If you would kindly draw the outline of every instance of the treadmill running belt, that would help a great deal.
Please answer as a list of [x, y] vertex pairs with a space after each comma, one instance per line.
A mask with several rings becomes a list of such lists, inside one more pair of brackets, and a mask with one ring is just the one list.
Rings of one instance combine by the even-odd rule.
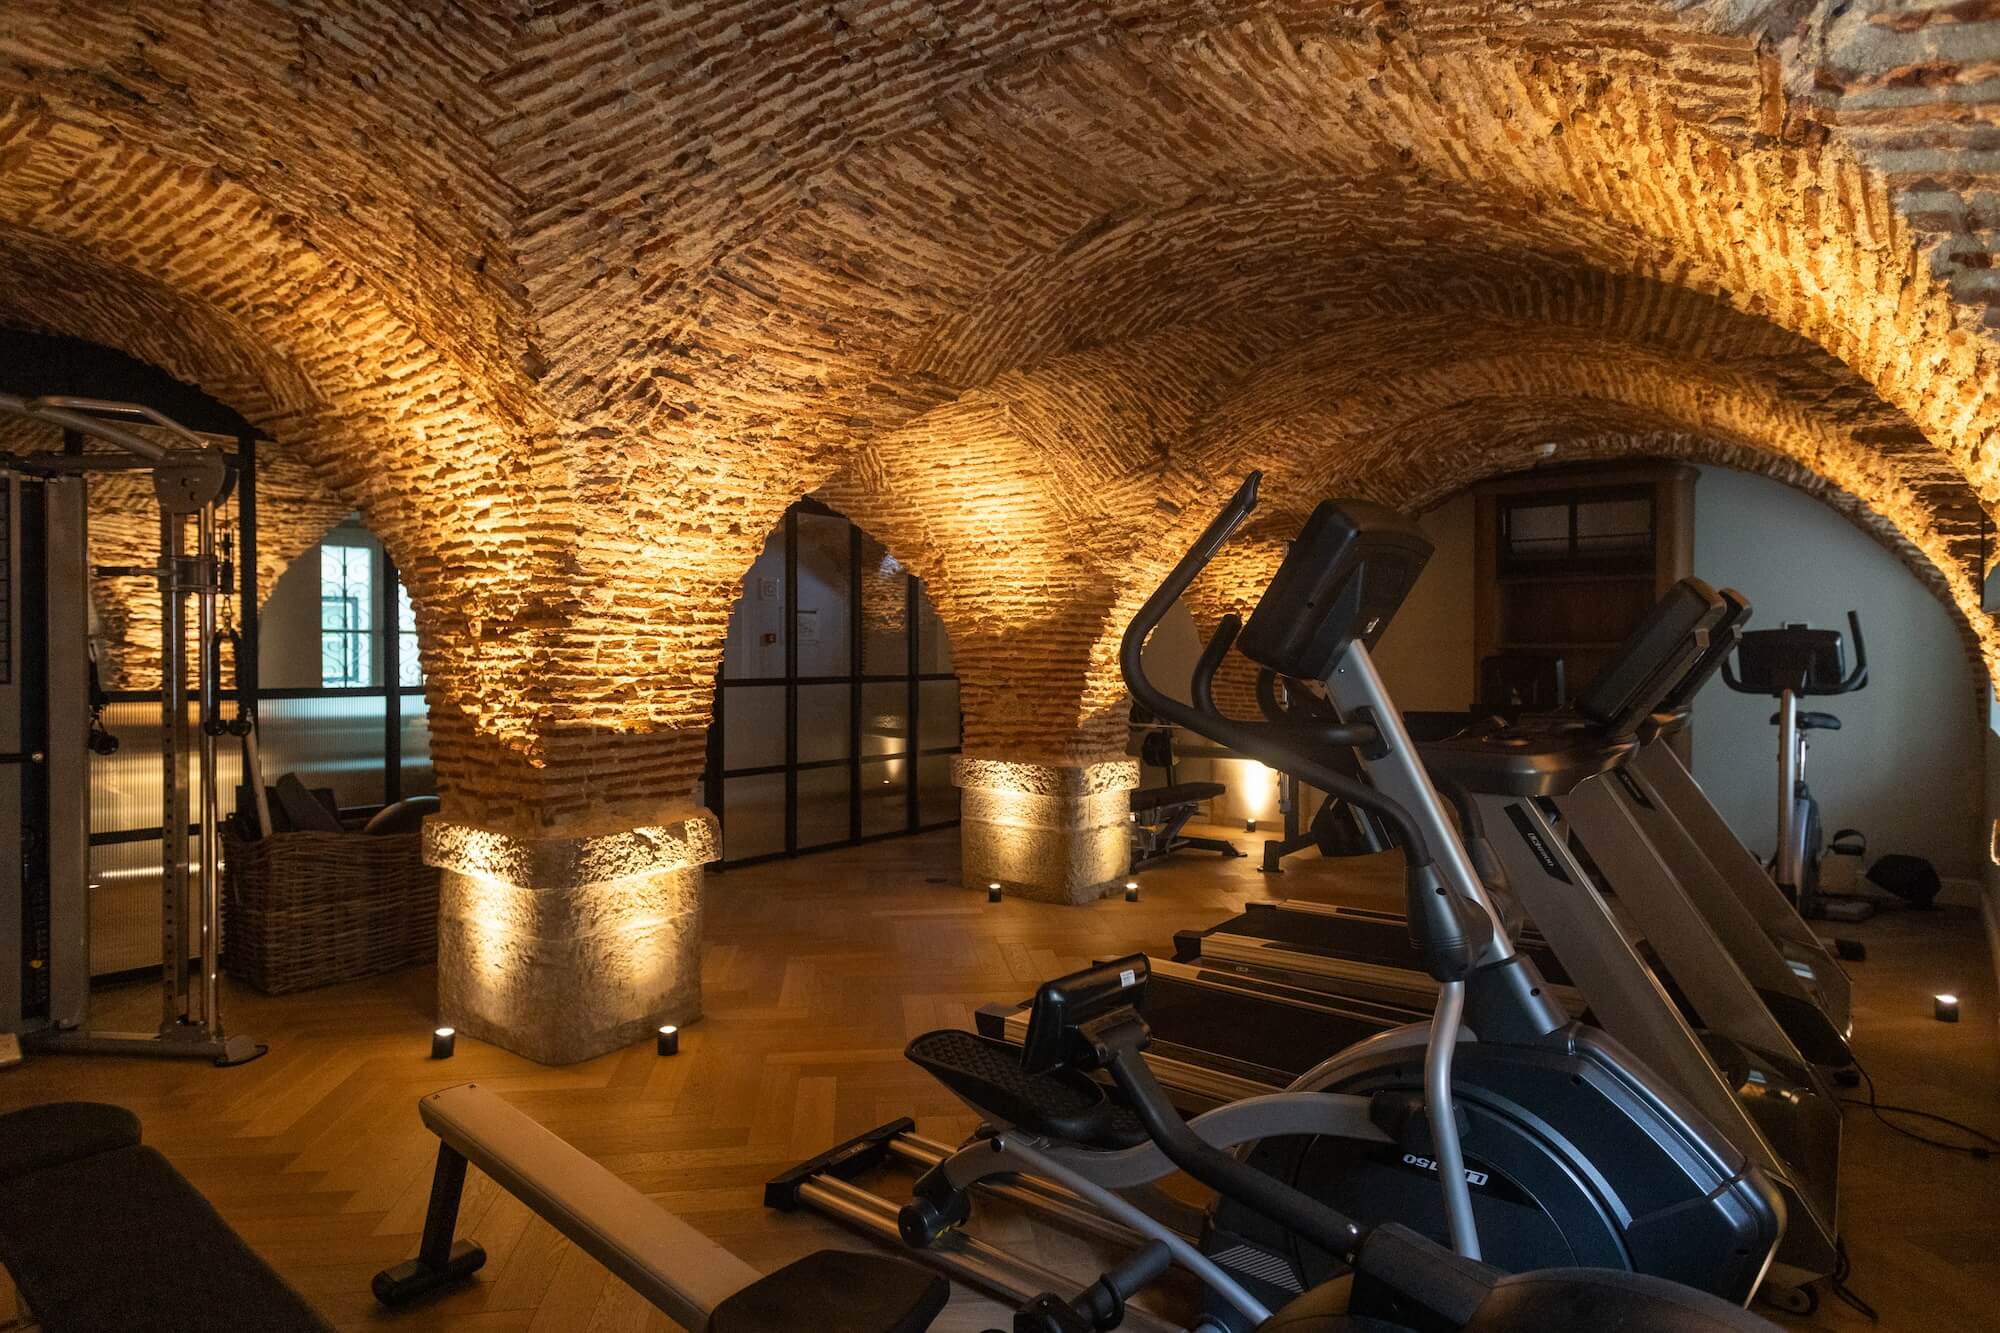
[[[1319, 912], [1251, 909], [1206, 933], [1261, 940], [1304, 953], [1345, 960], [1416, 969], [1418, 960], [1401, 918], [1368, 918]], [[1557, 986], [1571, 986], [1571, 978], [1546, 943], [1538, 937], [1517, 941], [1517, 949], [1532, 960], [1547, 982]]]
[[1241, 990], [1221, 991], [1155, 973], [1147, 982], [1142, 1012], [1158, 1041], [1174, 1046], [1216, 1054], [1283, 1073], [1287, 1081], [1333, 1054], [1384, 1029], [1380, 1022], [1323, 1008], [1271, 1001]]

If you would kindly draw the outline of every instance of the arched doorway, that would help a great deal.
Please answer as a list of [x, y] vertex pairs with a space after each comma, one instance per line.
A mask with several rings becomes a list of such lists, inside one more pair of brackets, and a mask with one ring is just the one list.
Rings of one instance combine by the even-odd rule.
[[826, 505], [806, 498], [791, 507], [746, 575], [730, 620], [709, 739], [704, 801], [722, 820], [723, 865], [739, 864], [954, 825], [958, 818], [958, 792], [951, 782], [950, 759], [960, 748], [959, 687], [945, 630], [921, 583], [883, 545]]

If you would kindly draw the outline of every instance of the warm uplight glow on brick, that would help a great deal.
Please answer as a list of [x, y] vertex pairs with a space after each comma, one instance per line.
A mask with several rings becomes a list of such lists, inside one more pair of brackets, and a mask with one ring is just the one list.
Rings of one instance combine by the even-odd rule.
[[1017, 895], [1058, 902], [1085, 902], [1114, 891], [1123, 881], [1129, 865], [1129, 791], [1139, 783], [1138, 765], [1126, 759], [1083, 767], [1009, 763], [960, 758], [953, 763], [953, 779], [961, 789], [961, 850], [963, 883], [970, 887], [1001, 882]]
[[703, 812], [678, 821], [586, 838], [530, 838], [433, 819], [425, 823], [425, 858], [442, 869], [439, 926], [439, 1005], [466, 1032], [549, 1064], [570, 1063], [637, 1040], [667, 1017], [682, 1025], [700, 1015], [699, 957], [703, 863], [716, 853], [713, 819]]
[[[248, 417], [384, 541], [416, 601], [436, 776], [450, 818], [530, 839], [633, 830], [696, 791], [721, 644], [741, 579], [789, 503], [810, 492], [845, 513], [927, 583], [961, 675], [966, 757], [1070, 775], [1122, 763], [1127, 729], [1116, 641], [1134, 607], [1244, 469], [1267, 469], [1264, 525], [1194, 595], [1200, 628], [1257, 588], [1286, 526], [1331, 492], [1415, 508], [1558, 447], [1562, 461], [1652, 453], [1755, 469], [1805, 487], [1878, 537], [1955, 610], [1970, 649], [2000, 681], [2000, 633], [1979, 606], [1985, 521], [2000, 501], [2000, 344], [1989, 207], [2000, 173], [1968, 134], [1999, 106], [1993, 80], [1940, 54], [1991, 42], [2000, 20], [1952, 13], [1950, 45], [1885, 3], [1625, 0], [1598, 6], [1042, 5], [996, 0], [971, 21], [951, 7], [724, 4], [704, 15], [720, 48], [652, 3], [491, 8], [442, 26], [413, 9], [330, 5], [304, 26], [253, 0], [129, 7], [14, 5], [0, 71], [0, 321], [112, 344], [199, 386]], [[1114, 880], [1102, 792], [993, 775], [967, 783], [967, 881], [1016, 880], [998, 861], [1041, 865], [1045, 892], [1066, 897]], [[1249, 716], [1248, 678], [1232, 667], [1217, 692]], [[1035, 822], [1062, 831], [1048, 853], [1013, 846]]]

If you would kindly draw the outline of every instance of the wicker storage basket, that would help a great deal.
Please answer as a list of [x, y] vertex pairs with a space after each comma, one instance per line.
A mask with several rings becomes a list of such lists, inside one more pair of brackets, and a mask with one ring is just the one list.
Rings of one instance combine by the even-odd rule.
[[378, 974], [435, 959], [439, 871], [421, 863], [421, 834], [367, 835], [358, 833], [280, 832], [254, 842], [242, 841], [224, 824], [223, 965], [230, 975], [269, 994], [292, 992]]

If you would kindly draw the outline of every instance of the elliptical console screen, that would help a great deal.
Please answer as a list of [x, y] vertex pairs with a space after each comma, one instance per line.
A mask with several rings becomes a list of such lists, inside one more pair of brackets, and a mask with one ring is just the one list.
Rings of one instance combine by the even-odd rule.
[[1238, 647], [1246, 656], [1280, 674], [1299, 679], [1324, 679], [1356, 638], [1372, 648], [1406, 597], [1431, 555], [1434, 546], [1412, 520], [1368, 501], [1323, 501], [1300, 530], [1240, 636]]

